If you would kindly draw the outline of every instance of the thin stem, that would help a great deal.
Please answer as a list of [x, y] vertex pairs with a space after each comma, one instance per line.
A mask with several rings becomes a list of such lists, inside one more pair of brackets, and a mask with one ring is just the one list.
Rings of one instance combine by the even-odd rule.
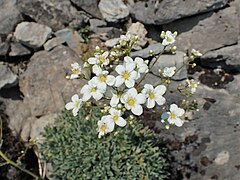
[[36, 175], [28, 170], [20, 166], [11, 160], [6, 156], [5, 155], [0, 149], [0, 155], [6, 162], [6, 164], [9, 164], [15, 167], [28, 174], [36, 179], [42, 179]]
[[159, 59], [162, 54], [163, 53], [165, 49], [163, 48], [159, 55], [158, 55], [153, 63], [149, 68], [149, 71], [143, 75], [143, 76], [139, 82], [137, 83], [136, 88], [138, 87], [145, 78], [150, 71], [151, 73], [151, 71], [153, 67]]

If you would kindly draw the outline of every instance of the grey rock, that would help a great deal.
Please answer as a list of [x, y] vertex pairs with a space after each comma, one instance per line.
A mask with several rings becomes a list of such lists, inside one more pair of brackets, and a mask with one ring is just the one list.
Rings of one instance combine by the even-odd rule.
[[57, 46], [58, 46], [64, 43], [66, 41], [59, 37], [55, 37], [47, 41], [44, 45], [44, 49], [48, 51], [49, 51], [56, 47]]
[[71, 30], [67, 28], [65, 29], [63, 29], [56, 32], [55, 35], [60, 38], [67, 43], [67, 45], [77, 53], [83, 52], [81, 50], [82, 47], [81, 43], [84, 42], [84, 39], [81, 37], [77, 31]]
[[0, 57], [3, 56], [3, 57], [7, 55], [9, 51], [10, 47], [9, 43], [5, 42], [1, 43], [0, 44]]
[[100, 18], [101, 20], [102, 16], [99, 10], [98, 5], [98, 0], [86, 0], [88, 1], [84, 0], [71, 0], [71, 2], [75, 4], [77, 7], [82, 9], [93, 16], [97, 18]]
[[134, 4], [132, 8], [131, 12], [134, 18], [141, 22], [145, 24], [151, 24], [160, 25], [165, 24], [184, 17], [191, 16], [197, 14], [211, 11], [224, 7], [229, 2], [226, 0], [186, 0], [188, 1], [177, 0], [171, 1], [173, 0], [163, 0], [159, 2], [158, 0], [149, 0], [146, 2], [140, 1]]
[[48, 27], [41, 24], [39, 24], [32, 22], [23, 22], [19, 24], [18, 24], [14, 33], [14, 35], [16, 38], [16, 40], [25, 45], [31, 48], [36, 49], [37, 49], [43, 45], [50, 36], [52, 32], [51, 28]]
[[115, 1], [107, 0], [100, 0], [99, 5], [98, 4], [101, 13], [104, 19], [108, 22], [116, 23], [127, 19], [129, 15], [129, 11], [128, 7], [124, 4], [122, 0], [113, 0]]
[[100, 27], [98, 28], [97, 28], [95, 32], [96, 33], [95, 37], [96, 36], [102, 40], [105, 41], [110, 39], [119, 37], [122, 33], [122, 30], [114, 27]]
[[[199, 111], [195, 113], [192, 120], [184, 124], [182, 128], [172, 127], [168, 130], [162, 130], [160, 136], [165, 139], [175, 142], [180, 143], [179, 149], [173, 150], [172, 149], [171, 154], [174, 158], [171, 164], [176, 167], [180, 164], [186, 165], [184, 170], [184, 174], [189, 171], [188, 179], [212, 179], [212, 177], [217, 177], [220, 179], [232, 179], [236, 180], [240, 178], [239, 170], [235, 167], [238, 163], [238, 159], [240, 159], [240, 154], [238, 153], [240, 146], [240, 139], [235, 137], [239, 137], [240, 133], [239, 125], [240, 123], [239, 117], [240, 113], [239, 94], [231, 93], [224, 89], [214, 89], [201, 85], [200, 85], [195, 96], [198, 103]], [[197, 172], [190, 169], [195, 167], [199, 170]], [[185, 157], [188, 156], [188, 158], [179, 159], [181, 157]], [[208, 104], [208, 108], [206, 108], [206, 104]], [[204, 175], [200, 173], [204, 171]], [[177, 162], [175, 166], [174, 162]], [[239, 89], [237, 89], [238, 93]]]
[[80, 25], [85, 23], [88, 19], [88, 18], [85, 13], [78, 11], [72, 6], [70, 1], [66, 1], [46, 0], [48, 1], [42, 0], [18, 0], [18, 1], [17, 5], [20, 11], [20, 12], [36, 21], [37, 22], [46, 25], [50, 27], [55, 31], [65, 28], [66, 26], [72, 22], [72, 25], [75, 26], [77, 21]]
[[0, 1], [0, 36], [0, 37], [6, 35], [7, 35], [14, 30], [15, 25], [21, 21], [23, 19], [19, 11], [16, 6], [16, 1], [18, 0], [4, 0]]
[[18, 80], [18, 76], [14, 74], [13, 73], [7, 65], [1, 64], [0, 65], [0, 89], [4, 88], [8, 88], [13, 86], [17, 84]]
[[155, 55], [156, 55], [160, 53], [163, 49], [164, 48], [161, 43], [156, 43], [158, 44], [152, 44], [147, 47], [147, 48], [137, 51], [131, 53], [131, 56], [134, 57], [139, 57], [146, 58], [150, 57], [150, 53], [148, 52], [152, 51], [154, 56]]
[[31, 59], [27, 69], [20, 77], [19, 83], [20, 89], [24, 96], [23, 102], [29, 106], [31, 114], [31, 116], [41, 116], [49, 114], [58, 112], [64, 109], [65, 103], [68, 102], [73, 94], [77, 93], [86, 82], [83, 80], [72, 80], [70, 81], [65, 78], [67, 74], [70, 74], [70, 64], [76, 62], [80, 63], [80, 65], [83, 65], [83, 62], [75, 52], [68, 47], [63, 46], [59, 46], [48, 52], [44, 51], [40, 51], [34, 54]]
[[[176, 54], [174, 55], [168, 55], [164, 54], [160, 56], [156, 63], [153, 67], [152, 69], [152, 73], [156, 75], [159, 75], [159, 69], [163, 70], [164, 67], [171, 67], [176, 66], [177, 69], [181, 67], [185, 61], [183, 57], [185, 53], [184, 53], [180, 51], [176, 51]], [[174, 80], [182, 80], [187, 78], [187, 69], [185, 65], [184, 67], [177, 72], [172, 78]], [[152, 60], [150, 66], [153, 64], [154, 60]]]
[[31, 53], [31, 51], [25, 47], [20, 43], [16, 43], [18, 42], [14, 43], [11, 43], [11, 49], [9, 55], [11, 57], [22, 56], [26, 55], [30, 55]]
[[215, 68], [219, 66], [223, 66], [223, 68], [229, 70], [237, 72], [240, 72], [240, 44], [235, 45], [226, 47], [213, 51], [211, 51], [205, 54], [201, 57], [201, 64], [207, 67]]
[[165, 25], [163, 29], [166, 30], [177, 31], [179, 34], [176, 39], [176, 44], [179, 50], [185, 51], [191, 48], [197, 49], [204, 53], [208, 52], [208, 51], [220, 48], [229, 45], [235, 44], [238, 40], [239, 28], [237, 12], [235, 7], [230, 7], [219, 11], [216, 13], [208, 13], [176, 21], [167, 25]]
[[146, 46], [147, 42], [146, 36], [148, 32], [147, 31], [142, 23], [138, 22], [132, 24], [131, 25], [128, 29], [128, 31], [129, 31], [131, 35], [136, 36], [138, 36], [138, 41], [133, 45], [133, 49], [138, 50], [139, 50]]
[[105, 46], [109, 48], [111, 48], [118, 44], [119, 40], [119, 38], [112, 38], [114, 39], [110, 39], [105, 42]]
[[52, 124], [53, 124], [56, 119], [57, 119], [58, 115], [59, 114], [49, 114], [44, 116], [43, 116], [39, 118], [34, 117], [30, 117], [22, 124], [22, 128], [20, 136], [23, 141], [28, 142], [28, 141], [30, 138], [33, 139], [38, 140], [39, 143], [42, 143], [43, 141], [42, 133], [44, 132], [44, 129], [47, 125]]
[[97, 19], [91, 19], [89, 20], [90, 26], [91, 31], [94, 31], [92, 32], [97, 33], [98, 29], [98, 28], [102, 27], [106, 27], [107, 25], [108, 24], [104, 21]]

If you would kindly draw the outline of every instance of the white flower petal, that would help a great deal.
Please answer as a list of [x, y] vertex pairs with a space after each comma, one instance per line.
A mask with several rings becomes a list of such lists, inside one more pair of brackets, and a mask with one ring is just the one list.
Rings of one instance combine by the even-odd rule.
[[122, 65], [117, 65], [115, 69], [116, 72], [121, 75], [125, 72], [125, 67]]
[[97, 75], [98, 77], [101, 73], [102, 75], [102, 70], [98, 65], [94, 65], [92, 68], [93, 73]]
[[80, 92], [82, 94], [88, 94], [92, 91], [90, 91], [90, 86], [87, 84], [83, 86]]
[[102, 57], [107, 58], [109, 54], [108, 50], [107, 52], [106, 50], [102, 55]]
[[143, 113], [143, 109], [141, 105], [137, 104], [135, 106], [131, 108], [131, 110], [134, 115], [138, 115], [138, 116], [142, 114]]
[[124, 59], [124, 63], [128, 64], [129, 63], [134, 63], [133, 59], [131, 57], [127, 56], [125, 56]]
[[179, 107], [177, 111], [175, 111], [176, 115], [180, 117], [184, 115], [185, 112], [184, 109], [180, 108]]
[[77, 74], [71, 74], [70, 79], [75, 79], [79, 77], [79, 75]]
[[82, 100], [82, 101], [86, 102], [87, 101], [91, 98], [91, 93], [85, 93], [84, 95], [83, 93]]
[[160, 85], [156, 87], [155, 90], [156, 94], [159, 95], [163, 95], [166, 91], [166, 87], [164, 85]]
[[137, 71], [132, 71], [130, 74], [130, 79], [137, 79], [139, 77]]
[[155, 105], [155, 101], [152, 99], [148, 98], [147, 101], [147, 106], [146, 104], [147, 108], [153, 108]]
[[129, 72], [133, 71], [135, 69], [136, 65], [135, 63], [127, 63], [125, 66], [126, 70]]
[[123, 127], [126, 125], [126, 120], [125, 120], [121, 117], [119, 117], [117, 121], [114, 122], [118, 125], [118, 126]]
[[88, 63], [91, 64], [96, 64], [97, 63], [97, 59], [92, 57], [88, 59]]
[[93, 98], [96, 100], [100, 100], [103, 96], [103, 94], [97, 91], [96, 92], [92, 94]]
[[127, 79], [126, 81], [125, 79], [125, 84], [128, 88], [132, 88], [135, 84], [135, 81], [132, 79]]
[[146, 101], [146, 95], [141, 93], [139, 93], [136, 97], [137, 103], [140, 104], [144, 104]]
[[119, 101], [119, 97], [115, 94], [113, 94], [113, 95], [110, 102], [110, 106], [115, 107], [118, 105]]
[[176, 104], [171, 104], [170, 107], [170, 112], [176, 112], [174, 111], [179, 108], [178, 107]]
[[111, 75], [108, 75], [106, 81], [107, 85], [112, 86], [114, 85], [115, 81], [115, 77]]
[[74, 103], [72, 102], [70, 102], [66, 104], [65, 107], [67, 110], [70, 110], [74, 108]]
[[162, 105], [165, 104], [166, 100], [165, 98], [161, 96], [157, 96], [156, 99], [155, 99], [158, 105]]
[[115, 86], [118, 87], [119, 87], [124, 83], [125, 79], [123, 78], [121, 77], [123, 76], [117, 76], [115, 82]]
[[73, 116], [77, 116], [79, 109], [74, 108], [72, 111], [73, 115]]
[[72, 96], [71, 100], [74, 102], [78, 100], [79, 100], [79, 96], [76, 94]]

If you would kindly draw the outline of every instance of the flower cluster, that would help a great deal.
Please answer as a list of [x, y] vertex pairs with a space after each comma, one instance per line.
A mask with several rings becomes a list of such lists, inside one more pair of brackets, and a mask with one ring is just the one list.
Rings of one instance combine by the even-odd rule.
[[[100, 137], [108, 133], [113, 132], [116, 126], [123, 127], [127, 124], [128, 119], [133, 115], [138, 116], [142, 115], [145, 109], [151, 111], [158, 105], [170, 110], [166, 112], [161, 112], [161, 118], [166, 127], [173, 124], [179, 127], [183, 125], [184, 121], [182, 117], [186, 113], [184, 109], [179, 107], [175, 104], [168, 105], [165, 94], [172, 91], [169, 86], [172, 78], [179, 69], [175, 67], [166, 67], [159, 70], [161, 73], [161, 81], [154, 84], [144, 84], [142, 83], [148, 73], [152, 71], [152, 66], [149, 66], [149, 60], [145, 60], [139, 57], [132, 58], [130, 54], [132, 46], [136, 41], [138, 37], [132, 37], [128, 32], [126, 35], [122, 35], [119, 40], [119, 44], [114, 47], [109, 51], [104, 51], [100, 48], [96, 46], [96, 53], [85, 62], [85, 68], [91, 68], [93, 76], [88, 81], [80, 90], [81, 98], [76, 94], [72, 97], [72, 101], [66, 104], [66, 110], [72, 110], [74, 116], [77, 116], [77, 113], [82, 106], [89, 106], [89, 101], [102, 108], [103, 115], [97, 124], [97, 131]], [[169, 31], [161, 33], [163, 48], [163, 52], [151, 60], [156, 62], [164, 51], [166, 47], [171, 45], [175, 42], [176, 32], [174, 34]], [[177, 89], [180, 93], [189, 91], [193, 94], [196, 90], [197, 84], [192, 80], [186, 80], [186, 86]], [[69, 79], [80, 78], [86, 78], [81, 75], [82, 69], [78, 63], [71, 64], [72, 70], [72, 74]], [[193, 49], [189, 58], [188, 64], [194, 60], [191, 56], [198, 57], [202, 54], [201, 53]], [[106, 104], [101, 106], [102, 102]]]

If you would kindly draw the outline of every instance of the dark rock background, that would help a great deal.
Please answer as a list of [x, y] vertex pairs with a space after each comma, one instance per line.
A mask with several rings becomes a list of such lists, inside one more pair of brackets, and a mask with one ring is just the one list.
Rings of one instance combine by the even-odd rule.
[[[0, 99], [5, 107], [1, 114], [8, 118], [8, 126], [11, 130], [12, 135], [26, 142], [31, 138], [38, 137], [45, 124], [52, 122], [59, 112], [64, 109], [64, 105], [70, 98], [72, 94], [77, 93], [85, 82], [78, 80], [68, 81], [64, 78], [70, 71], [69, 67], [71, 63], [76, 62], [82, 63], [97, 45], [110, 47], [114, 46], [119, 35], [129, 30], [140, 37], [140, 41], [134, 48], [133, 56], [140, 56], [147, 59], [149, 49], [158, 54], [159, 33], [163, 30], [179, 31], [176, 44], [180, 55], [193, 48], [198, 49], [204, 54], [197, 62], [197, 67], [193, 70], [184, 69], [174, 80], [178, 81], [188, 78], [194, 78], [202, 82], [195, 96], [199, 105], [199, 112], [195, 113], [182, 128], [172, 128], [166, 131], [159, 122], [159, 117], [153, 117], [144, 121], [160, 132], [158, 136], [167, 143], [172, 166], [172, 179], [219, 179], [240, 180], [240, 89], [240, 0], [147, 0], [143, 1], [131, 0], [31, 0], [0, 0]], [[158, 80], [156, 68], [146, 81]], [[164, 55], [165, 62], [168, 66], [173, 61], [171, 55]], [[0, 171], [10, 173], [13, 169], [3, 170], [0, 166]], [[155, 66], [160, 67], [164, 65], [159, 63]], [[6, 177], [11, 180], [11, 175]]]

